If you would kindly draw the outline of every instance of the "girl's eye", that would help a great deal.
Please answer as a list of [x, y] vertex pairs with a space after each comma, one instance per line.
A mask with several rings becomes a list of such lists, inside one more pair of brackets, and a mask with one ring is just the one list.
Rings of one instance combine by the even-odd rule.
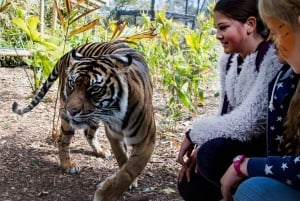
[[220, 25], [219, 30], [224, 30], [229, 26], [221, 26]]

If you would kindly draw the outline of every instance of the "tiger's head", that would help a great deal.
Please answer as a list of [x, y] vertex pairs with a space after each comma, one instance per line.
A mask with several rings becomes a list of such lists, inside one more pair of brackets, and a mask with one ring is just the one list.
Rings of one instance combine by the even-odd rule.
[[79, 128], [96, 127], [101, 121], [107, 123], [121, 123], [126, 112], [128, 101], [128, 86], [126, 77], [126, 73], [132, 63], [132, 57], [129, 55], [110, 54], [97, 57], [85, 57], [73, 51], [72, 52], [70, 58], [67, 74], [63, 80], [62, 78], [62, 96], [61, 100], [63, 104], [61, 117], [65, 120], [74, 128]]

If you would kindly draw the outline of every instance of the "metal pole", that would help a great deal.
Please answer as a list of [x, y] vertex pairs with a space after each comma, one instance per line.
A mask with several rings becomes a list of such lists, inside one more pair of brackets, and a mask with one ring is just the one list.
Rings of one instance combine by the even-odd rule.
[[185, 14], [188, 14], [188, 0], [186, 0], [185, 10]]
[[154, 12], [155, 0], [151, 0], [151, 21], [154, 21], [155, 15], [154, 17]]

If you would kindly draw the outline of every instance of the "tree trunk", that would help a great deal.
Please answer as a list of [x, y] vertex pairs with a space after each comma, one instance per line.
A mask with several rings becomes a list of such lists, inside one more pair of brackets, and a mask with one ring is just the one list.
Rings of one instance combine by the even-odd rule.
[[51, 27], [54, 31], [55, 30], [57, 25], [57, 12], [55, 2], [54, 0], [53, 3], [52, 16]]
[[40, 0], [40, 31], [41, 35], [44, 35], [44, 28], [45, 20], [44, 22], [45, 10], [45, 4], [44, 0]]

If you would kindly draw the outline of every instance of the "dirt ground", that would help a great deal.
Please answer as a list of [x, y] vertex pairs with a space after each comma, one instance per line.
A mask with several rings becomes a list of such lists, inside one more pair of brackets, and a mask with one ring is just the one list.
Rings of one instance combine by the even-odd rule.
[[[25, 72], [24, 68], [8, 68], [0, 67], [0, 188], [0, 201], [91, 201], [94, 193], [96, 189], [96, 185], [110, 175], [117, 171], [117, 164], [113, 156], [107, 159], [98, 158], [94, 156], [83, 134], [79, 131], [75, 136], [71, 146], [71, 155], [73, 160], [82, 168], [79, 174], [71, 175], [64, 173], [59, 166], [58, 152], [56, 146], [50, 141], [52, 125], [54, 102], [56, 94], [56, 87], [53, 87], [47, 95], [44, 101], [40, 104], [32, 111], [22, 116], [18, 116], [11, 111], [12, 101], [17, 101], [21, 108], [30, 102], [31, 92], [30, 84]], [[182, 201], [176, 189], [176, 180], [177, 172], [180, 166], [176, 162], [177, 155], [179, 150], [180, 143], [183, 138], [183, 131], [189, 127], [192, 121], [191, 118], [176, 122], [176, 130], [170, 130], [170, 123], [165, 115], [165, 111], [166, 105], [159, 93], [154, 93], [154, 103], [157, 127], [157, 145], [152, 157], [145, 169], [139, 177], [139, 185], [136, 189], [125, 192], [120, 200], [137, 201]], [[206, 115], [214, 112], [217, 100], [212, 98], [209, 105], [201, 108]], [[98, 133], [101, 137], [101, 143], [109, 146], [101, 128]]]

